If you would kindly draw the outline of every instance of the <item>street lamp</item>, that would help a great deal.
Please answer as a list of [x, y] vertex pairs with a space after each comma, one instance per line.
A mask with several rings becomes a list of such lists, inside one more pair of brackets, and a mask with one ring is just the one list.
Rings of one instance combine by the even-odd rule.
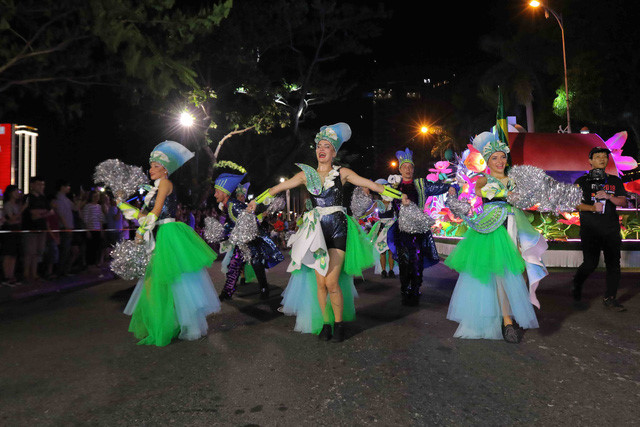
[[545, 11], [545, 16], [547, 19], [550, 13], [555, 17], [560, 27], [561, 31], [562, 41], [563, 55], [564, 69], [565, 91], [566, 100], [567, 122], [567, 129], [570, 134], [571, 132], [569, 100], [568, 82], [567, 75], [567, 65], [566, 58], [565, 39], [562, 15], [555, 12], [555, 11], [539, 1], [534, 0], [529, 3], [529, 5], [535, 8], [538, 7], [542, 7]]
[[420, 132], [423, 134], [424, 134], [428, 133], [429, 129], [427, 126], [423, 126], [420, 128]]
[[195, 119], [192, 114], [186, 111], [184, 111], [180, 114], [179, 119], [180, 125], [184, 127], [190, 127], [194, 124], [195, 120]]

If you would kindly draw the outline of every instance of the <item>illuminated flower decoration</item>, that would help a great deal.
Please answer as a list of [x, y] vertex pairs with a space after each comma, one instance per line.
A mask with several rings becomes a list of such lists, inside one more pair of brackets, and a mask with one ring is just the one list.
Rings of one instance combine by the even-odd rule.
[[435, 212], [439, 212], [445, 206], [444, 201], [442, 196], [429, 196], [425, 202], [424, 212], [430, 215]]
[[558, 222], [568, 225], [575, 225], [579, 226], [580, 225], [580, 221], [579, 214], [578, 212], [566, 213], [568, 212], [562, 212], [561, 215], [565, 218], [563, 219], [558, 220]]
[[626, 191], [633, 193], [640, 194], [640, 180], [635, 180], [630, 182], [624, 183], [624, 187]]
[[431, 173], [427, 175], [427, 180], [432, 181], [430, 182], [434, 182], [447, 177], [445, 176], [453, 171], [449, 168], [450, 164], [448, 161], [440, 161], [435, 163], [435, 168], [429, 169]]
[[445, 221], [451, 223], [459, 223], [463, 222], [463, 220], [457, 217], [451, 212], [449, 208], [445, 207], [437, 213], [442, 216]]
[[477, 173], [481, 173], [487, 168], [487, 164], [482, 155], [476, 148], [469, 144], [468, 147], [468, 153], [465, 157], [463, 154], [464, 161], [463, 162], [466, 167], [471, 171]]
[[611, 151], [611, 155], [618, 170], [619, 171], [625, 171], [634, 169], [639, 166], [635, 159], [629, 156], [622, 156], [622, 150], [628, 135], [626, 131], [623, 131], [616, 134], [605, 142], [607, 148]]

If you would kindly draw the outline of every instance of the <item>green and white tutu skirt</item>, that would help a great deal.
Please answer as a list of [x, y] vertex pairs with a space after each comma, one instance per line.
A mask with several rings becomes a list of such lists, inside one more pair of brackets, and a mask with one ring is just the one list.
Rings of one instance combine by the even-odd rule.
[[217, 255], [189, 226], [181, 222], [168, 222], [158, 227], [155, 245], [144, 279], [139, 280], [125, 309], [125, 314], [132, 315], [129, 330], [140, 340], [137, 344], [165, 346], [174, 338], [186, 340], [194, 340], [206, 335], [208, 328], [206, 317], [211, 314], [220, 311], [221, 307], [216, 291], [206, 269], [211, 266]]
[[[296, 324], [294, 330], [304, 333], [311, 333], [318, 334], [321, 330], [324, 323], [333, 325], [335, 318], [328, 296], [324, 317], [319, 304], [315, 271], [326, 277], [329, 261], [329, 255], [320, 225], [321, 212], [332, 212], [328, 209], [323, 211], [317, 208], [305, 214], [303, 224], [289, 242], [292, 246], [292, 260], [287, 271], [292, 273], [283, 295], [282, 305], [284, 314], [296, 316]], [[355, 299], [358, 295], [353, 282], [353, 275], [361, 276], [363, 270], [371, 267], [374, 263], [372, 246], [363, 230], [351, 217], [347, 216], [347, 233], [345, 259], [339, 281], [340, 288], [343, 295], [343, 321], [355, 321]]]
[[505, 227], [499, 226], [496, 230], [486, 234], [480, 233], [470, 228], [445, 261], [446, 265], [460, 273], [459, 277], [452, 295], [447, 315], [448, 319], [458, 322], [459, 326], [454, 335], [455, 337], [477, 339], [503, 339], [501, 329], [503, 315], [501, 306], [509, 307], [509, 313], [522, 328], [538, 328], [538, 323], [523, 275], [527, 265]]

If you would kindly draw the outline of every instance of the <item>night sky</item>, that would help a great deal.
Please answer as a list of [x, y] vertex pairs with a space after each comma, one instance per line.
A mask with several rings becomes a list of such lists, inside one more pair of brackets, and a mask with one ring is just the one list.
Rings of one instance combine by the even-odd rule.
[[[478, 45], [481, 36], [492, 33], [508, 33], [510, 26], [520, 24], [532, 16], [523, 12], [526, 8], [522, 2], [501, 0], [476, 4], [464, 2], [418, 2], [386, 1], [386, 8], [394, 13], [390, 20], [382, 23], [384, 29], [381, 37], [372, 44], [372, 54], [362, 58], [356, 58], [352, 66], [362, 68], [357, 72], [383, 76], [380, 80], [402, 78], [407, 67], [424, 71], [424, 77], [437, 79], [463, 71], [472, 64], [487, 58]], [[44, 176], [51, 192], [56, 179], [62, 178], [70, 180], [74, 186], [90, 184], [94, 166], [104, 159], [119, 158], [128, 163], [144, 165], [153, 146], [166, 139], [186, 140], [178, 133], [172, 131], [165, 113], [130, 107], [109, 90], [98, 89], [91, 91], [84, 103], [84, 113], [80, 120], [66, 122], [36, 103], [30, 105], [25, 99], [22, 110], [3, 115], [2, 122], [31, 125], [39, 128], [38, 174]], [[323, 109], [319, 109], [318, 123], [325, 124], [332, 123], [333, 118], [343, 105], [323, 116]], [[310, 121], [310, 126], [318, 125]]]

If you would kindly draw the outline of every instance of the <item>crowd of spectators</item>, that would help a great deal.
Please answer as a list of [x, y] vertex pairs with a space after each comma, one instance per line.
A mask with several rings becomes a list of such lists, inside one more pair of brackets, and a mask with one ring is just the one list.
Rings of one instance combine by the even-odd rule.
[[[42, 280], [56, 280], [86, 271], [92, 271], [100, 277], [108, 267], [110, 250], [119, 240], [134, 238], [137, 224], [127, 221], [117, 207], [113, 196], [99, 188], [84, 191], [81, 187], [77, 193], [72, 193], [70, 183], [66, 181], [58, 181], [50, 192], [43, 177], [34, 176], [30, 179], [29, 194], [25, 195], [15, 186], [9, 184], [3, 194], [0, 215], [0, 249], [2, 286], [14, 287], [24, 283], [36, 283]], [[178, 203], [176, 220], [186, 223], [202, 236], [206, 217], [212, 216], [218, 218], [219, 214], [215, 208], [192, 209]], [[295, 221], [287, 221], [279, 215], [265, 220], [261, 226], [267, 227], [272, 238], [281, 249], [285, 249], [287, 237], [295, 231]], [[130, 203], [140, 206], [141, 200], [135, 200]]]

